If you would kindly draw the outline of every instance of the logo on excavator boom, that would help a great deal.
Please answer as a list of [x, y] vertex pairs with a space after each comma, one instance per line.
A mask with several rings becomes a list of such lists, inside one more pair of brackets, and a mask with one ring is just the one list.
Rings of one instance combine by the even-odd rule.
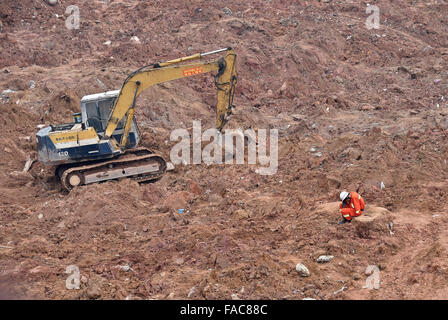
[[195, 75], [202, 73], [203, 73], [203, 71], [201, 67], [194, 67], [196, 68], [187, 69], [183, 71], [183, 76], [185, 77]]

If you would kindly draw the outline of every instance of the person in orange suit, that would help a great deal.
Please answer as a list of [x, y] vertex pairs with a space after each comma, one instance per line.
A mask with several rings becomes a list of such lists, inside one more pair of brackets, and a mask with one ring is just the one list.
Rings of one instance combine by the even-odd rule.
[[343, 224], [349, 222], [351, 222], [353, 217], [356, 217], [361, 215], [364, 213], [365, 205], [364, 199], [356, 192], [348, 192], [344, 191], [340, 193], [340, 199], [342, 202], [340, 205], [340, 212], [344, 219], [337, 224]]

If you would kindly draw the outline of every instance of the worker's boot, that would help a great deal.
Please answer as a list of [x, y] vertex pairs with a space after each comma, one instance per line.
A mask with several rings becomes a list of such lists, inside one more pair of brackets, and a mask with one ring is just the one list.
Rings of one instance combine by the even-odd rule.
[[348, 223], [351, 221], [349, 220], [348, 220], [344, 218], [344, 219], [339, 222], [338, 221], [338, 225]]

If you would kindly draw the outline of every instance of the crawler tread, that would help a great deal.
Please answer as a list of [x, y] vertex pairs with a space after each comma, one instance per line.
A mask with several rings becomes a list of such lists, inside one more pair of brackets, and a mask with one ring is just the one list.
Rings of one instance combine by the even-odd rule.
[[125, 177], [140, 182], [156, 180], [161, 178], [165, 174], [167, 166], [166, 162], [161, 155], [155, 154], [151, 150], [144, 148], [139, 148], [128, 151], [116, 158], [104, 161], [71, 167], [64, 170], [60, 177], [62, 185], [68, 190], [72, 189], [68, 182], [67, 177], [73, 172], [80, 173], [84, 178], [84, 174], [101, 168], [105, 168], [112, 164], [118, 165], [116, 164], [124, 165], [129, 164], [130, 166], [140, 161], [147, 161], [149, 160], [158, 162], [160, 166], [160, 170], [142, 175]]

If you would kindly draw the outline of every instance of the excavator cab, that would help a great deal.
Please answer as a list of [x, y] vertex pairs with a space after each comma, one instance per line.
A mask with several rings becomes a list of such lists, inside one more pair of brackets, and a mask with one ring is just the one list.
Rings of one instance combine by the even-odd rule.
[[[83, 127], [88, 128], [93, 127], [100, 138], [103, 137], [113, 107], [120, 90], [106, 92], [84, 96], [81, 100], [81, 120]], [[140, 135], [139, 131], [134, 118], [132, 122], [126, 148], [133, 148], [138, 144]], [[120, 141], [123, 134], [124, 128], [127, 118], [125, 117], [118, 123], [117, 127], [112, 136], [116, 141]]]
[[[112, 108], [119, 93], [119, 90], [84, 96], [81, 100], [81, 113], [74, 114], [74, 122], [57, 125], [52, 125], [42, 128], [36, 135], [37, 140], [39, 161], [45, 164], [51, 164], [56, 165], [104, 159], [110, 158], [122, 152], [116, 149], [110, 139], [102, 141]], [[131, 125], [126, 146], [126, 149], [134, 148], [138, 145], [140, 138], [140, 133], [134, 119], [133, 118]], [[124, 117], [119, 123], [112, 136], [116, 141], [120, 141], [124, 131], [124, 127], [127, 117]]]

